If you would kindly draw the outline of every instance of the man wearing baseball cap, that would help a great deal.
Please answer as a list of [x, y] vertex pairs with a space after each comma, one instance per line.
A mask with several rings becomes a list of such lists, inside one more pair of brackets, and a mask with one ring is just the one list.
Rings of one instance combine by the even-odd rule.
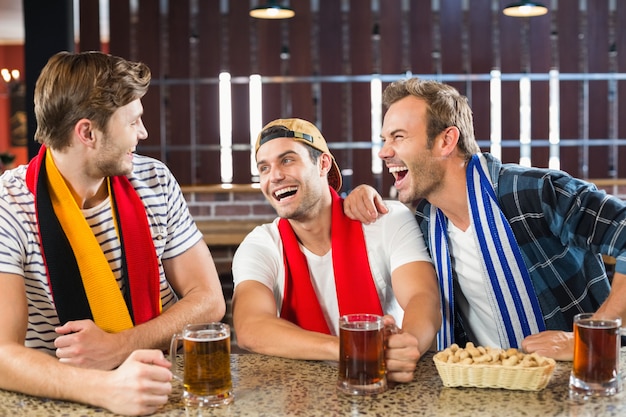
[[235, 287], [233, 299], [233, 318], [239, 346], [250, 351], [298, 359], [337, 361], [339, 355], [338, 320], [341, 315], [353, 313], [369, 313], [385, 315], [387, 323], [401, 326], [401, 331], [389, 337], [386, 358], [389, 381], [408, 382], [412, 380], [417, 360], [431, 345], [441, 322], [438, 286], [429, 256], [410, 210], [399, 202], [388, 202], [391, 212], [372, 225], [364, 225], [345, 216], [339, 192], [342, 184], [340, 170], [322, 134], [312, 123], [299, 119], [278, 119], [267, 124], [258, 136], [256, 144], [256, 157], [262, 192], [278, 214], [278, 218], [253, 230], [240, 245], [233, 259], [233, 272]]

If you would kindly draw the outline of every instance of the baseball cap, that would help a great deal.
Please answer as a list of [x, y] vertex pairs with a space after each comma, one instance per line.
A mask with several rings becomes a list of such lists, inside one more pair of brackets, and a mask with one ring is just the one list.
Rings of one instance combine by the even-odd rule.
[[[338, 166], [333, 155], [330, 152], [326, 142], [321, 133], [314, 124], [302, 119], [292, 118], [288, 119], [277, 119], [265, 125], [257, 138], [255, 149], [255, 155], [260, 146], [270, 140], [278, 138], [292, 138], [296, 141], [303, 143], [322, 152], [327, 153], [331, 156], [333, 164], [331, 169], [328, 173], [328, 179], [329, 185], [339, 192], [342, 185], [342, 177]], [[276, 132], [263, 135], [266, 130], [274, 126], [287, 128], [288, 132]]]

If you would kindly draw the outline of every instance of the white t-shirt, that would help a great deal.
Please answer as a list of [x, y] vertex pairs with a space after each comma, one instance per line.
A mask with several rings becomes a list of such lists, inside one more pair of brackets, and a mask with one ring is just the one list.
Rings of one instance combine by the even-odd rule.
[[[397, 324], [401, 325], [404, 313], [397, 301], [392, 289], [391, 274], [397, 267], [416, 261], [431, 261], [420, 230], [411, 211], [402, 203], [395, 201], [387, 201], [389, 212], [374, 223], [363, 227], [370, 267], [373, 276], [384, 313], [393, 315]], [[285, 274], [283, 256], [283, 247], [278, 228], [278, 218], [271, 223], [256, 227], [243, 241], [234, 255], [232, 267], [235, 289], [239, 283], [248, 280], [258, 281], [273, 291], [277, 306], [277, 313], [279, 317], [283, 299]], [[339, 314], [332, 262], [332, 250], [322, 256], [315, 255], [300, 245], [306, 257], [314, 289], [332, 334], [337, 335]]]
[[476, 244], [476, 236], [474, 226], [470, 225], [466, 231], [462, 231], [449, 220], [448, 229], [449, 245], [452, 267], [456, 272], [460, 293], [455, 292], [455, 302], [465, 318], [465, 325], [471, 339], [475, 340], [482, 346], [489, 346], [496, 347], [501, 345], [499, 339], [494, 317], [485, 287], [490, 284], [481, 265], [482, 258]]

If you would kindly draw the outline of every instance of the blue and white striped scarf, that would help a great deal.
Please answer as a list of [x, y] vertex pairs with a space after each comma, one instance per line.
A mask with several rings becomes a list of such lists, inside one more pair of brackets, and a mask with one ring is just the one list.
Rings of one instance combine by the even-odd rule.
[[[514, 347], [519, 348], [524, 337], [545, 330], [545, 326], [537, 297], [527, 269], [509, 223], [500, 210], [493, 186], [488, 176], [484, 159], [474, 154], [468, 164], [467, 173], [467, 183], [470, 218], [473, 223], [481, 253], [484, 276], [488, 276], [490, 285], [486, 285], [487, 297], [490, 301], [502, 348]], [[442, 326], [438, 336], [438, 348], [442, 349], [454, 343], [454, 327], [455, 307], [453, 289], [453, 276], [448, 245], [447, 220], [441, 210], [433, 206], [430, 212], [430, 240], [441, 291], [442, 311]]]

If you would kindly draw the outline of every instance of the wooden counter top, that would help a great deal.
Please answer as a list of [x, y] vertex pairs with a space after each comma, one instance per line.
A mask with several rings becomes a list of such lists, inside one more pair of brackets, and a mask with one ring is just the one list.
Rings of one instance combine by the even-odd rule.
[[[236, 354], [231, 356], [235, 402], [229, 406], [221, 409], [185, 409], [181, 402], [181, 384], [176, 382], [169, 402], [154, 416], [300, 416], [304, 417], [355, 416], [466, 416], [474, 417], [491, 416], [626, 416], [626, 396], [623, 392], [611, 398], [594, 399], [584, 403], [576, 403], [568, 399], [568, 380], [571, 367], [570, 362], [559, 362], [547, 387], [541, 391], [514, 391], [497, 389], [455, 388], [444, 388], [429, 353], [419, 363], [414, 382], [407, 384], [401, 384], [377, 396], [352, 398], [336, 392], [335, 385], [338, 372], [334, 363], [291, 360], [254, 354]], [[37, 417], [50, 416], [106, 416], [113, 415], [104, 410], [68, 402], [52, 401], [4, 391], [0, 391], [0, 415]], [[622, 368], [626, 365], [626, 351], [622, 351]]]

